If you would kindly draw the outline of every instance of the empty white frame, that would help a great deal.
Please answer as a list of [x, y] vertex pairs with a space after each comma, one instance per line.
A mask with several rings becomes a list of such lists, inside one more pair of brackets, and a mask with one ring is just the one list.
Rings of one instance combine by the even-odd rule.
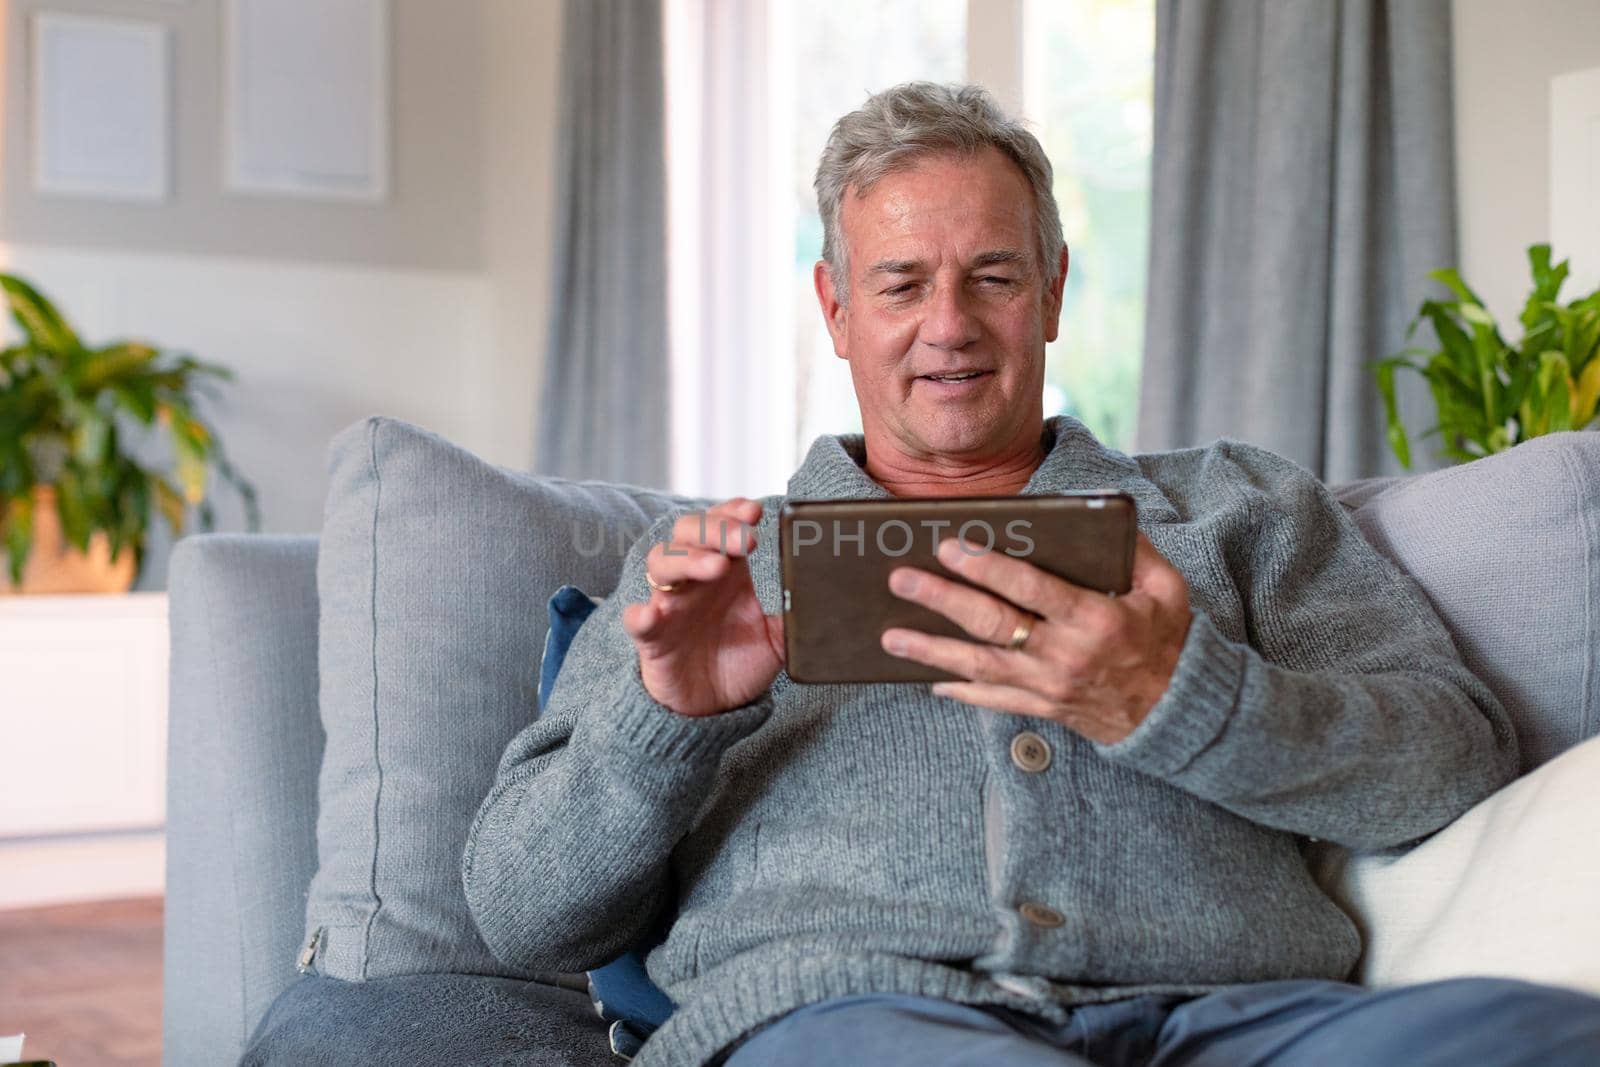
[[39, 13], [32, 21], [32, 136], [34, 186], [41, 193], [146, 201], [164, 201], [169, 189], [169, 52], [167, 28], [155, 23], [89, 16]]
[[389, 45], [387, 0], [229, 0], [226, 11], [225, 183], [229, 191], [329, 199], [377, 201], [387, 197], [389, 181]]

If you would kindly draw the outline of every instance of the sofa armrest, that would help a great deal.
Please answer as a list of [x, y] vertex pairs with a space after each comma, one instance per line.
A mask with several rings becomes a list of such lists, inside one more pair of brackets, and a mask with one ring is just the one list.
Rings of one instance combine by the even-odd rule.
[[318, 714], [316, 540], [313, 536], [201, 535], [182, 539], [172, 551], [169, 580], [170, 668], [167, 858], [164, 957], [163, 1059], [169, 1065], [235, 1062], [253, 1026], [280, 991], [296, 978], [294, 962], [303, 927], [305, 893], [315, 865], [316, 786], [324, 738]]
[[1600, 909], [1595, 908], [1595, 888], [1600, 885], [1600, 738], [1592, 738], [1502, 789], [1410, 852], [1352, 855], [1332, 846], [1320, 846], [1312, 861], [1319, 881], [1363, 929], [1364, 949], [1357, 979], [1365, 985], [1381, 987], [1471, 975], [1494, 975], [1567, 986], [1600, 995]]

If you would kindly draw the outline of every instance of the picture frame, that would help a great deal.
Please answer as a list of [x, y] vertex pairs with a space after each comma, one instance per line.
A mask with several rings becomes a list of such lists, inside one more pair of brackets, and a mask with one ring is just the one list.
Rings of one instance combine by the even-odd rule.
[[388, 0], [226, 0], [224, 7], [224, 186], [229, 193], [359, 202], [380, 202], [388, 198], [390, 183], [390, 17]]
[[31, 142], [33, 186], [39, 194], [150, 202], [167, 200], [171, 181], [171, 49], [169, 29], [162, 23], [105, 16], [42, 12], [32, 16], [30, 43]]

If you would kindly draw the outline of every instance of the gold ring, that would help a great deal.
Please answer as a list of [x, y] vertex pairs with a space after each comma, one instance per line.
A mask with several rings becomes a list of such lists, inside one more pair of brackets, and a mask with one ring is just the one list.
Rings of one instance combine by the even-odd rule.
[[669, 583], [663, 584], [657, 582], [646, 568], [645, 571], [645, 578], [650, 588], [658, 592], [667, 593], [674, 591], [677, 587], [677, 583]]
[[1011, 650], [1021, 649], [1031, 635], [1034, 623], [1032, 617], [1025, 617], [1014, 629], [1010, 639], [1006, 647]]

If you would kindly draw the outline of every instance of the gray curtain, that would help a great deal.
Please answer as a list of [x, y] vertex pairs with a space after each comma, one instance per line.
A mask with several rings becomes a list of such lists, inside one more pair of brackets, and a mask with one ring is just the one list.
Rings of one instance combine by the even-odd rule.
[[[1383, 413], [1368, 362], [1403, 348], [1405, 328], [1421, 299], [1435, 290], [1425, 273], [1456, 262], [1449, 0], [1158, 0], [1151, 256], [1138, 441], [1145, 450], [1201, 444], [1224, 435], [1284, 453], [1332, 482], [1400, 470], [1385, 441]], [[1415, 375], [1401, 374], [1402, 402], [1417, 467], [1437, 466], [1430, 440], [1416, 440], [1433, 423], [1431, 399]]]
[[669, 473], [664, 117], [661, 6], [659, 0], [565, 0], [556, 217], [550, 327], [542, 391], [538, 401], [537, 469], [545, 473], [664, 487]]

